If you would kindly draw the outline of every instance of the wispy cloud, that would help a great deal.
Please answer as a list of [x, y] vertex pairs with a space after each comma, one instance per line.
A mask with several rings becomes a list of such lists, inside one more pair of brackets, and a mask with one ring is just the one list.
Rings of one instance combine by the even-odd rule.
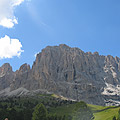
[[41, 27], [41, 26], [48, 27], [48, 25], [44, 22], [41, 20], [39, 12], [37, 11], [35, 6], [31, 3], [28, 3], [27, 6], [28, 13], [29, 13], [31, 17], [35, 22], [37, 25]]
[[7, 28], [11, 28], [16, 24], [18, 24], [18, 21], [14, 14], [15, 7], [21, 4], [24, 0], [0, 0], [0, 25]]
[[1, 38], [0, 39], [0, 59], [9, 58], [11, 58], [15, 56], [19, 57], [20, 56], [22, 52], [23, 52], [25, 51], [21, 49], [22, 47], [22, 46], [21, 42], [17, 39], [12, 39], [8, 36], [6, 35], [5, 37]]

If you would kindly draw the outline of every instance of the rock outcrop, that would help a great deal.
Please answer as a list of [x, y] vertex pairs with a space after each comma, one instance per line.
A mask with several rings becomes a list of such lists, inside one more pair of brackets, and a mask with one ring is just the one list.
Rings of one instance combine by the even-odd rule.
[[[77, 48], [72, 48], [66, 45], [62, 44], [58, 46], [52, 46], [54, 47], [49, 46], [44, 49], [43, 49], [41, 53], [37, 54], [36, 59], [31, 69], [29, 65], [25, 64], [20, 67], [20, 69], [13, 73], [11, 68], [9, 64], [4, 64], [0, 69], [0, 90], [5, 88], [10, 87], [11, 91], [20, 88], [24, 88], [30, 91], [32, 90], [43, 89], [66, 97], [70, 99], [79, 100], [83, 100], [88, 103], [92, 104], [103, 105], [108, 105], [119, 104], [118, 98], [119, 100], [120, 96], [120, 58], [116, 57], [115, 58], [109, 55], [107, 56], [99, 55], [98, 51], [93, 53], [89, 52], [86, 53], [81, 50]], [[11, 76], [9, 80], [8, 80], [6, 76], [9, 76], [9, 73]], [[3, 83], [6, 82], [6, 85]], [[3, 85], [5, 87], [1, 87]]]
[[9, 63], [6, 63], [0, 67], [0, 90], [2, 90], [10, 86], [11, 85], [14, 78], [14, 74], [12, 70], [12, 68]]

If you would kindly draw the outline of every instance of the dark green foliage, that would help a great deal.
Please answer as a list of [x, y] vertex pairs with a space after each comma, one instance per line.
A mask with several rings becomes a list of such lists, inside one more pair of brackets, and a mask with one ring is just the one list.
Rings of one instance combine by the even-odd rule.
[[24, 112], [24, 120], [31, 120], [32, 116], [32, 110], [30, 109], [25, 109]]
[[[34, 110], [34, 107], [38, 104], [44, 103], [44, 104], [48, 111], [49, 113], [49, 110], [51, 107], [54, 108], [60, 105], [65, 105], [69, 104], [68, 105], [71, 103], [72, 104], [75, 102], [66, 101], [56, 98], [55, 98], [50, 95], [38, 95], [40, 96], [36, 96], [33, 98], [34, 97], [30, 98], [24, 97], [19, 98], [21, 97], [9, 98], [4, 100], [0, 99], [0, 120], [1, 120], [7, 117], [10, 119], [8, 120], [14, 120], [16, 118], [18, 120], [31, 120], [32, 118], [32, 114]], [[60, 117], [63, 117], [61, 116], [57, 116], [57, 119], [60, 120]], [[56, 120], [56, 118], [55, 114], [54, 117], [52, 114], [52, 118], [53, 116]]]
[[76, 105], [75, 111], [73, 119], [76, 120], [93, 120], [94, 118], [92, 111], [90, 109], [85, 102], [82, 101]]
[[33, 113], [32, 120], [47, 120], [47, 111], [44, 105], [42, 104], [38, 104], [35, 108], [35, 109]]
[[7, 110], [0, 110], [0, 119], [3, 120], [7, 117], [8, 118], [10, 119], [8, 120], [16, 120], [17, 117], [17, 120], [21, 120], [23, 118], [23, 114], [20, 113], [19, 115], [19, 112], [18, 112], [13, 108], [9, 110], [5, 109]]
[[79, 109], [83, 109], [87, 108], [87, 105], [84, 101], [80, 101], [77, 105], [76, 103], [75, 111]]
[[116, 119], [115, 115], [112, 120], [116, 120]]
[[67, 119], [66, 118], [65, 114], [62, 119], [63, 120]]
[[47, 120], [73, 120], [71, 119], [66, 119], [66, 116], [65, 115], [63, 116], [52, 115], [48, 115], [47, 118]]
[[8, 118], [11, 120], [16, 120], [17, 114], [16, 116], [17, 113], [15, 109], [13, 107], [9, 112]]
[[[4, 99], [5, 100], [0, 99], [0, 120], [5, 120], [3, 119], [8, 118], [10, 120], [37, 120], [32, 117], [36, 108], [35, 106], [40, 105], [42, 104], [43, 105], [43, 109], [40, 110], [41, 114], [41, 115], [46, 116], [43, 120], [73, 120], [72, 117], [73, 115], [67, 111], [69, 111], [70, 110], [66, 109], [67, 107], [69, 108], [70, 106], [71, 112], [76, 111], [80, 108], [82, 108], [82, 109], [87, 107], [86, 103], [82, 102], [78, 103], [73, 101], [62, 100], [58, 98], [55, 98], [50, 95], [37, 95], [39, 96], [31, 97], [19, 97]], [[56, 112], [60, 110], [62, 114], [58, 114], [58, 112]], [[65, 111], [66, 113], [62, 112]], [[74, 109], [71, 109], [72, 107]], [[44, 103], [44, 106], [43, 104]], [[52, 110], [54, 111], [51, 111]], [[45, 113], [47, 114], [44, 114]]]
[[72, 120], [72, 116], [70, 115], [68, 115], [68, 120]]

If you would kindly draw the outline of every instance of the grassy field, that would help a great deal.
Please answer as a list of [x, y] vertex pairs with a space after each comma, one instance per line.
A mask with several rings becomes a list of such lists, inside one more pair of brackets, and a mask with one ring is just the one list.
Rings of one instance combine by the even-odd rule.
[[[113, 116], [116, 116], [116, 118], [118, 114], [118, 110], [120, 109], [120, 107], [115, 108], [114, 106], [109, 107], [105, 107], [101, 106], [93, 105], [88, 104], [88, 105], [91, 109], [93, 112], [95, 119], [93, 120], [112, 120]], [[73, 104], [64, 106], [56, 107], [57, 108], [52, 108], [50, 109], [50, 113], [54, 113], [58, 115], [64, 115], [62, 114], [69, 115], [74, 115], [74, 109], [77, 104], [77, 103]]]
[[[93, 112], [95, 119], [93, 120], [112, 120], [113, 116], [117, 116], [116, 117], [118, 116], [118, 111], [120, 108], [120, 107], [116, 107], [112, 106], [108, 107], [109, 106], [101, 106], [88, 104], [88, 105], [91, 109]], [[50, 111], [52, 113], [54, 113], [58, 115], [64, 115], [62, 114], [69, 115], [73, 115], [74, 114], [74, 110], [75, 106], [79, 103], [74, 103], [76, 104], [65, 105], [67, 106], [62, 106], [54, 108], [51, 108]], [[55, 95], [54, 97], [56, 97]]]
[[95, 118], [94, 120], [112, 120], [113, 116], [116, 116], [116, 118], [118, 114], [118, 110], [120, 109], [120, 107], [116, 107], [116, 109], [114, 106], [110, 107], [106, 107], [93, 105], [89, 105], [88, 104], [89, 108], [90, 106], [93, 111]]

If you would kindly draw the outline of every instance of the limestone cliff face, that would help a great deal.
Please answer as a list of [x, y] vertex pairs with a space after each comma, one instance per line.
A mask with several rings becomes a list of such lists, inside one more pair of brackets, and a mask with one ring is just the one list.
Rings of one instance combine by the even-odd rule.
[[6, 63], [0, 67], [0, 90], [2, 90], [10, 86], [11, 85], [14, 78], [14, 74], [12, 70], [12, 68], [9, 63]]
[[85, 53], [81, 50], [77, 48], [70, 48], [70, 47], [63, 44], [60, 44], [62, 45], [52, 47], [48, 46], [47, 48], [43, 49], [41, 53], [37, 55], [36, 60], [33, 65], [32, 70], [32, 71], [34, 78], [40, 82], [40, 88], [44, 88], [55, 93], [60, 94], [69, 98], [80, 100], [83, 100], [89, 103], [96, 104], [105, 104], [108, 100], [109, 99], [106, 99], [106, 95], [110, 92], [115, 94], [113, 95], [116, 95], [115, 91], [110, 91], [106, 89], [108, 89], [108, 85], [112, 85], [116, 88], [120, 83], [120, 59], [117, 57], [113, 57], [109, 55], [107, 56], [102, 56], [98, 54], [98, 52], [93, 53], [93, 54], [89, 52]]
[[33, 78], [32, 71], [30, 68], [30, 65], [29, 65], [25, 63], [26, 64], [23, 64], [20, 68], [20, 69], [15, 72], [15, 76], [13, 82], [10, 87], [11, 87], [11, 90], [13, 90], [23, 87], [21, 88], [26, 88], [28, 90], [35, 90], [40, 88], [38, 87], [39, 85], [38, 81], [37, 81]]
[[[42, 52], [37, 55], [34, 63], [31, 70], [29, 65], [25, 64], [21, 66], [19, 70], [14, 73], [14, 76], [12, 84], [10, 86], [12, 91], [13, 90], [17, 89], [20, 87], [26, 88], [27, 90], [31, 90], [44, 89], [50, 92], [56, 93], [57, 94], [62, 95], [68, 98], [78, 100], [83, 100], [87, 102], [88, 103], [94, 104], [103, 105], [110, 103], [114, 103], [114, 102], [118, 103], [118, 101], [120, 94], [120, 58], [116, 57], [115, 58], [109, 55], [107, 56], [98, 55], [100, 54], [97, 52], [93, 53], [89, 52], [86, 53], [81, 50], [77, 48], [72, 48], [66, 45], [62, 44], [58, 46], [52, 46], [54, 47], [49, 46], [42, 50]], [[3, 74], [0, 68], [0, 75], [2, 75]]]

